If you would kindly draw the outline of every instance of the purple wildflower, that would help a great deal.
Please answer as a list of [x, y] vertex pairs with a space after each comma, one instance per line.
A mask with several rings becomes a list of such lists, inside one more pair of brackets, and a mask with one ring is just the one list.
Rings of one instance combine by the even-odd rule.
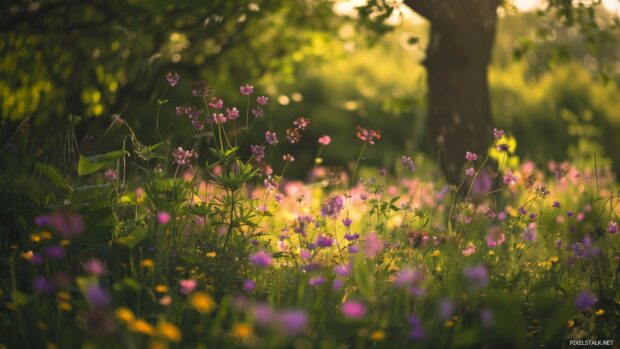
[[65, 255], [65, 250], [62, 246], [58, 245], [52, 245], [45, 247], [44, 252], [46, 256], [47, 256], [51, 259], [60, 259], [64, 257]]
[[594, 295], [590, 293], [587, 291], [583, 291], [577, 295], [575, 299], [575, 304], [579, 310], [583, 310], [592, 307], [596, 304], [597, 300]]
[[93, 285], [89, 285], [86, 291], [86, 298], [91, 306], [95, 308], [106, 308], [110, 306], [111, 300], [110, 296], [106, 291], [96, 284], [91, 284]]
[[339, 195], [333, 195], [326, 199], [323, 203], [321, 210], [321, 215], [325, 217], [325, 216], [333, 218], [337, 218], [341, 211], [344, 207], [344, 198]]
[[441, 320], [444, 321], [448, 320], [453, 314], [454, 312], [454, 304], [452, 300], [448, 299], [442, 299], [438, 304], [438, 313]]
[[405, 156], [403, 155], [401, 158], [401, 164], [406, 167], [409, 171], [413, 172], [416, 168], [414, 163], [411, 157]]
[[314, 287], [323, 285], [326, 281], [326, 278], [323, 276], [317, 276], [309, 279], [308, 283], [310, 286], [314, 286]]
[[265, 146], [261, 145], [251, 145], [251, 152], [254, 157], [256, 161], [256, 162], [260, 162], [264, 159], [265, 155]]
[[465, 268], [463, 271], [464, 276], [471, 281], [473, 288], [482, 288], [488, 284], [488, 273], [487, 268], [483, 265], [478, 265], [471, 267]]
[[265, 141], [270, 145], [276, 145], [278, 142], [277, 136], [275, 132], [267, 131], [266, 130], [265, 137]]
[[258, 267], [264, 268], [270, 266], [272, 263], [272, 255], [264, 251], [259, 251], [254, 253], [249, 256], [249, 262]]
[[616, 234], [618, 231], [618, 226], [616, 222], [614, 221], [610, 221], [608, 225], [607, 230], [610, 234]]
[[416, 341], [420, 341], [424, 339], [425, 337], [425, 333], [420, 319], [417, 315], [413, 314], [409, 316], [408, 320], [411, 330], [409, 336], [412, 340]]
[[315, 244], [319, 247], [325, 248], [330, 247], [333, 245], [333, 239], [330, 237], [319, 234], [316, 239], [315, 242]]

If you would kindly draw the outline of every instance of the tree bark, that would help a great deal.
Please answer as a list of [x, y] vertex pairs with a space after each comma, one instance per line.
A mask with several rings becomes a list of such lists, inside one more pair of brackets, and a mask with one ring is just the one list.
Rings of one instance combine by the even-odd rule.
[[493, 123], [488, 90], [487, 69], [490, 62], [496, 29], [498, 0], [414, 0], [406, 2], [412, 9], [428, 19], [431, 23], [430, 40], [423, 63], [427, 71], [428, 93], [427, 97], [428, 119], [428, 127], [431, 138], [443, 140], [443, 147], [441, 167], [449, 182], [454, 184], [459, 183], [463, 176], [462, 167], [465, 162], [465, 152], [469, 151], [484, 155], [492, 140], [491, 131]]

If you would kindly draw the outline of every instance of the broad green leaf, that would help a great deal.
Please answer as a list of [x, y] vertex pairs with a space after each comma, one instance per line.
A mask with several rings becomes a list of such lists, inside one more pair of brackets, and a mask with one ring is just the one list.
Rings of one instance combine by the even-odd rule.
[[136, 246], [141, 242], [148, 237], [148, 229], [143, 226], [136, 226], [130, 230], [128, 234], [116, 240], [116, 242], [126, 246], [130, 248], [134, 248]]
[[102, 154], [96, 155], [85, 157], [87, 156], [80, 155], [78, 165], [78, 175], [82, 176], [94, 173], [101, 170], [107, 166], [112, 166], [114, 160], [121, 158], [126, 156], [127, 152], [123, 150], [118, 150]]
[[51, 182], [64, 189], [67, 191], [71, 192], [73, 189], [67, 182], [65, 178], [61, 174], [59, 170], [55, 167], [51, 165], [45, 165], [37, 162], [35, 166], [35, 170], [46, 176]]

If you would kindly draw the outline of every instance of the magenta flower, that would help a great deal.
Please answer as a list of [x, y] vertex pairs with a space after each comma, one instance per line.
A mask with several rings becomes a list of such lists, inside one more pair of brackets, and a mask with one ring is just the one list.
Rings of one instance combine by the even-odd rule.
[[106, 268], [102, 261], [96, 258], [91, 258], [85, 262], [83, 266], [85, 271], [90, 274], [98, 276], [105, 274], [106, 270]]
[[290, 337], [298, 335], [304, 332], [308, 324], [308, 317], [306, 313], [302, 310], [286, 310], [277, 315], [277, 319], [278, 325], [285, 335]]
[[174, 74], [169, 72], [166, 76], [166, 80], [167, 80], [171, 87], [175, 87], [178, 83], [180, 79], [180, 77], [178, 73], [174, 73]]
[[276, 145], [278, 142], [277, 136], [275, 132], [267, 131], [266, 130], [265, 137], [265, 141], [270, 145]]
[[537, 227], [536, 223], [532, 222], [533, 223], [529, 223], [522, 235], [522, 238], [529, 241], [535, 241], [537, 236]]
[[113, 181], [117, 179], [117, 173], [116, 171], [112, 169], [109, 169], [104, 172], [104, 178], [109, 181]]
[[493, 130], [493, 135], [496, 140], [498, 140], [502, 138], [505, 134], [504, 130], [499, 129], [495, 128]]
[[288, 128], [285, 133], [286, 135], [287, 140], [292, 144], [298, 143], [301, 139], [301, 134], [299, 130], [295, 128]]
[[358, 125], [356, 130], [356, 134], [357, 138], [372, 145], [376, 144], [375, 143], [375, 139], [377, 141], [381, 139], [381, 135], [380, 131], [363, 128]]
[[330, 144], [331, 142], [331, 137], [327, 135], [324, 135], [320, 137], [319, 136], [318, 143], [325, 146]]
[[467, 151], [465, 155], [466, 160], [469, 161], [476, 161], [478, 159], [478, 155], [475, 153], [474, 153]]
[[351, 274], [351, 265], [347, 264], [342, 264], [344, 265], [336, 265], [334, 268], [334, 272], [338, 275], [343, 277], [347, 276]]
[[264, 251], [259, 251], [254, 253], [249, 256], [249, 262], [254, 265], [262, 268], [269, 267], [272, 263], [272, 255]]
[[519, 179], [520, 178], [513, 174], [511, 170], [508, 170], [504, 176], [503, 175], [503, 180], [504, 184], [509, 185], [513, 185], [517, 183]]
[[372, 232], [366, 235], [364, 250], [367, 257], [372, 259], [376, 257], [383, 249], [384, 245], [376, 233]]
[[268, 103], [269, 98], [265, 96], [261, 96], [257, 97], [257, 100], [256, 100], [259, 105], [264, 106]]
[[178, 149], [173, 150], [172, 154], [174, 159], [173, 162], [181, 166], [188, 165], [191, 159], [193, 158], [197, 158], [198, 154], [192, 150], [185, 150], [181, 147], [176, 148]]
[[424, 273], [421, 270], [413, 268], [404, 268], [395, 275], [394, 284], [399, 287], [408, 287], [418, 283], [422, 281], [424, 277]]
[[346, 318], [354, 320], [364, 317], [367, 311], [366, 306], [362, 302], [354, 300], [349, 300], [342, 304], [340, 308], [341, 312]]
[[254, 280], [250, 279], [246, 279], [243, 283], [243, 288], [248, 292], [253, 292], [256, 288], [256, 283]]
[[[498, 226], [490, 226], [487, 231], [487, 234], [485, 239], [488, 247], [490, 248], [494, 248], [499, 245], [500, 245], [505, 242], [505, 235], [500, 229]], [[500, 213], [501, 214], [504, 212]]]
[[253, 85], [246, 84], [246, 85], [240, 87], [240, 90], [241, 94], [250, 96], [253, 93], [254, 89]]
[[223, 100], [220, 98], [216, 97], [212, 97], [209, 102], [209, 104], [208, 104], [210, 108], [219, 109], [223, 107]]
[[180, 291], [181, 293], [186, 295], [191, 293], [196, 289], [197, 285], [197, 280], [193, 279], [181, 279], [179, 282], [180, 287]]
[[228, 119], [233, 120], [237, 119], [239, 116], [239, 110], [235, 107], [234, 107], [231, 109], [226, 108], [227, 114]]
[[473, 243], [469, 242], [465, 249], [461, 251], [462, 255], [467, 257], [475, 253], [476, 251], [476, 247]]
[[158, 223], [162, 225], [168, 224], [169, 223], [171, 219], [171, 214], [166, 211], [159, 211], [156, 218]]
[[310, 120], [306, 118], [302, 117], [298, 117], [300, 118], [295, 119], [293, 123], [293, 124], [297, 130], [301, 131], [305, 131], [310, 124]]
[[475, 170], [473, 167], [471, 168], [466, 169], [465, 173], [467, 177], [468, 176], [473, 177], [475, 174]]

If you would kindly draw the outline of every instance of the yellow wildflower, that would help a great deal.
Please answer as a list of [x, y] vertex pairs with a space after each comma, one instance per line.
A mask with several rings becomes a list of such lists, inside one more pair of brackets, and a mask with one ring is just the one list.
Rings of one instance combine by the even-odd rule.
[[231, 332], [232, 336], [242, 340], [245, 340], [252, 336], [253, 332], [253, 328], [249, 325], [244, 323], [238, 323], [233, 326], [233, 327]]
[[146, 268], [149, 268], [154, 266], [154, 261], [151, 259], [144, 259], [143, 261], [142, 259], [141, 265]]
[[42, 231], [40, 234], [41, 238], [48, 240], [52, 239], [53, 236], [51, 232], [47, 231]]
[[135, 319], [128, 324], [128, 328], [133, 331], [151, 336], [155, 335], [155, 330], [153, 326], [151, 324], [144, 320], [140, 319]]
[[115, 313], [116, 317], [120, 320], [124, 322], [129, 322], [134, 320], [134, 315], [133, 311], [127, 308], [123, 307], [122, 308], [118, 308]]
[[605, 314], [605, 310], [603, 309], [598, 309], [595, 313], [596, 315], [601, 316]]
[[164, 293], [168, 292], [168, 288], [167, 286], [162, 284], [159, 284], [155, 286], [155, 291], [158, 293]]
[[37, 243], [41, 241], [41, 239], [40, 235], [36, 234], [32, 234], [30, 238], [32, 242], [33, 242]]
[[210, 258], [215, 258], [217, 256], [216, 252], [207, 252], [206, 256]]
[[180, 342], [182, 338], [182, 334], [178, 327], [171, 323], [167, 322], [163, 322], [159, 324], [159, 332], [161, 336], [171, 341], [176, 342]]
[[193, 308], [199, 312], [204, 314], [212, 311], [215, 307], [215, 302], [207, 293], [203, 292], [195, 292], [190, 298], [190, 304]]
[[386, 333], [382, 330], [376, 330], [372, 332], [369, 337], [371, 341], [381, 341], [385, 339], [386, 335]]
[[571, 328], [573, 327], [575, 323], [574, 320], [570, 319], [567, 323], [567, 328]]
[[32, 250], [25, 252], [24, 252], [19, 255], [26, 260], [30, 261], [31, 260], [33, 255], [33, 251]]
[[454, 326], [454, 322], [451, 320], [449, 320], [444, 323], [444, 324], [446, 328], [450, 328]]
[[441, 255], [441, 251], [437, 250], [434, 250], [431, 255], [434, 257], [439, 257]]
[[72, 310], [72, 305], [68, 302], [64, 301], [60, 301], [59, 303], [58, 301], [58, 309], [65, 311], [67, 311], [67, 312]]

